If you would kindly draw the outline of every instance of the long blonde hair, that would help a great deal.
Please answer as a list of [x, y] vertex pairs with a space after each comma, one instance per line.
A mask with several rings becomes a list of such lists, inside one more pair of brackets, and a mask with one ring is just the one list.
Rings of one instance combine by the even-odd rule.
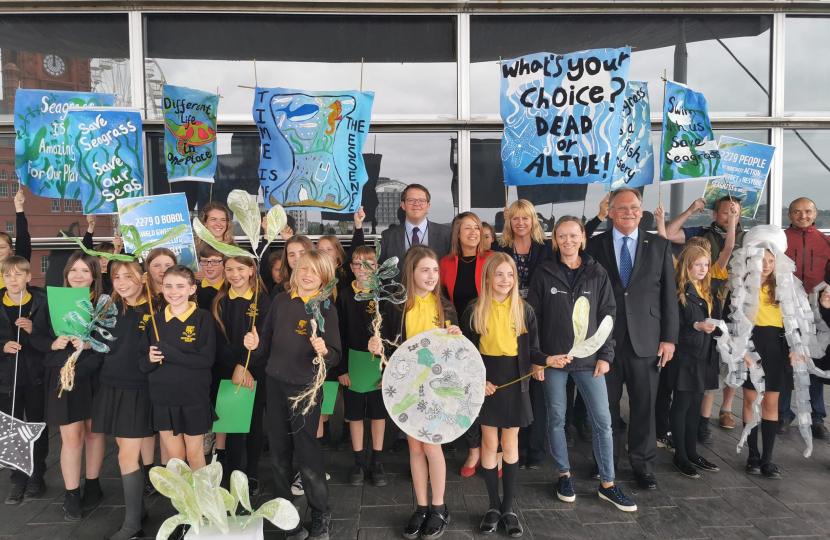
[[451, 249], [448, 257], [452, 260], [462, 253], [462, 249], [460, 239], [461, 227], [464, 219], [470, 219], [478, 226], [480, 236], [476, 255], [482, 258], [486, 255], [487, 251], [484, 247], [483, 240], [483, 229], [481, 220], [474, 212], [464, 212], [456, 216], [452, 226], [451, 245]]
[[[335, 276], [334, 260], [324, 251], [316, 249], [312, 249], [301, 256], [296, 265], [298, 269], [301, 264], [309, 264], [314, 272], [319, 276], [322, 282], [321, 287], [325, 287]], [[299, 288], [298, 277], [298, 272], [292, 272], [289, 283], [288, 294], [292, 295], [298, 292]]]
[[514, 241], [514, 234], [512, 228], [512, 218], [516, 215], [520, 215], [531, 218], [532, 222], [531, 231], [531, 241], [542, 244], [546, 241], [546, 236], [538, 218], [535, 207], [531, 202], [523, 199], [519, 199], [512, 204], [508, 209], [505, 215], [505, 226], [498, 243], [503, 247], [513, 247]]
[[[426, 245], [417, 245], [412, 247], [406, 252], [401, 275], [401, 284], [407, 292], [407, 299], [405, 303], [397, 306], [406, 312], [410, 311], [416, 304], [416, 296], [414, 292], [414, 278], [415, 270], [420, 262], [424, 259], [428, 258], [433, 260], [440, 265], [440, 260], [434, 251]], [[445, 313], [443, 305], [443, 296], [441, 290], [440, 276], [439, 277], [432, 292], [436, 299], [436, 308], [438, 316], [438, 328], [445, 328]]]
[[[686, 284], [690, 283], [694, 284], [694, 280], [690, 277], [690, 270], [696, 261], [702, 258], [708, 259], [711, 266], [711, 254], [709, 250], [696, 245], [688, 245], [683, 250], [678, 258], [677, 263], [674, 270], [678, 299], [683, 306], [686, 306], [686, 297], [685, 292]], [[711, 292], [711, 269], [699, 283], [700, 292], [703, 297], [708, 303], [713, 304], [713, 298]]]
[[510, 317], [511, 328], [515, 328], [517, 337], [527, 332], [524, 315], [525, 309], [525, 303], [519, 294], [519, 282], [517, 269], [513, 258], [503, 252], [495, 252], [489, 256], [483, 265], [481, 283], [481, 294], [473, 303], [473, 316], [471, 324], [479, 335], [487, 334], [487, 325], [491, 311], [493, 299], [492, 285], [496, 270], [502, 264], [509, 264], [514, 276], [513, 286], [509, 296], [511, 302]]

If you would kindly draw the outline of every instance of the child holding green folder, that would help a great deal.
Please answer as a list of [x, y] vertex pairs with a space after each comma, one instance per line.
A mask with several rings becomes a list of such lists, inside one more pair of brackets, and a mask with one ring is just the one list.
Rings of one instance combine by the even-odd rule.
[[[351, 269], [357, 278], [348, 289], [344, 288], [338, 300], [340, 304], [340, 334], [344, 352], [342, 360], [336, 368], [340, 383], [347, 388], [344, 395], [344, 417], [349, 422], [355, 462], [350, 474], [350, 485], [361, 486], [366, 478], [376, 486], [384, 486], [388, 483], [380, 459], [382, 452], [386, 413], [380, 388], [381, 375], [380, 360], [367, 351], [368, 341], [373, 336], [372, 325], [376, 308], [374, 300], [357, 300], [354, 295], [369, 288], [365, 280], [369, 272], [363, 265], [364, 259], [375, 270], [377, 266], [375, 250], [367, 246], [358, 246], [352, 254]], [[372, 451], [364, 457], [364, 421], [368, 417], [371, 421]]]

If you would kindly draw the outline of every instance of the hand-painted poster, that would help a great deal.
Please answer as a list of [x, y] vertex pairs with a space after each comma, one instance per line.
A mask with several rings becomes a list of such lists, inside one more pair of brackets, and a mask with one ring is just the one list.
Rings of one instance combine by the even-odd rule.
[[67, 130], [77, 157], [73, 173], [77, 175], [84, 214], [111, 214], [117, 212], [116, 201], [144, 195], [144, 185], [143, 140], [141, 116], [137, 111], [99, 108], [71, 111], [68, 116]]
[[[178, 263], [189, 267], [195, 271], [199, 270], [194, 239], [188, 209], [186, 195], [182, 193], [137, 197], [117, 201], [119, 217], [122, 227], [133, 226], [137, 231], [140, 243], [152, 247], [166, 247], [176, 255]], [[160, 244], [151, 243], [160, 239], [167, 233], [178, 226], [185, 226], [187, 231]], [[136, 240], [125, 233], [123, 237], [126, 250], [131, 253], [135, 253]], [[142, 253], [136, 253], [139, 257], [144, 258], [149, 249], [141, 249]]]
[[67, 131], [69, 110], [94, 106], [114, 106], [115, 94], [41, 90], [17, 89], [15, 94], [14, 121], [16, 134], [15, 145], [15, 168], [20, 183], [27, 186], [36, 195], [49, 198], [80, 199], [80, 186], [74, 172], [74, 163], [78, 156]]
[[361, 203], [362, 188], [369, 178], [361, 154], [369, 129], [374, 93], [353, 91], [331, 92], [305, 91], [280, 88], [257, 88], [253, 109], [254, 119], [259, 129], [261, 141], [261, 157], [259, 175], [266, 210], [279, 203], [287, 210], [323, 210], [347, 214], [356, 212]]
[[433, 444], [448, 443], [463, 435], [478, 416], [485, 397], [486, 374], [484, 365], [479, 352], [471, 342], [461, 335], [449, 335], [445, 329], [434, 329], [414, 336], [403, 343], [392, 356], [383, 373], [382, 388], [385, 407], [398, 427], [408, 435], [420, 441]]
[[216, 136], [216, 123], [219, 95], [183, 87], [163, 85], [163, 106], [165, 118], [165, 153], [168, 182], [173, 182], [187, 180], [213, 183], [217, 165]]
[[652, 184], [654, 179], [654, 156], [650, 115], [650, 105], [647, 84], [643, 82], [636, 82], [630, 81], [627, 86], [622, 109], [622, 117], [620, 125], [620, 139], [612, 182], [609, 189], [613, 190], [625, 186], [634, 188]]
[[719, 142], [719, 152], [722, 160], [723, 176], [709, 180], [705, 188], [703, 197], [706, 202], [706, 209], [713, 209], [716, 201], [721, 198], [729, 195], [740, 200], [742, 204], [742, 217], [755, 218], [765, 183], [768, 177], [775, 148], [769, 145], [722, 136]]
[[663, 114], [663, 123], [661, 183], [670, 183], [713, 178], [722, 175], [721, 159], [711, 125], [706, 99], [703, 95], [682, 84], [669, 81], [666, 84], [666, 95]]
[[501, 154], [506, 185], [568, 184], [608, 183], [612, 176], [618, 147], [620, 122], [630, 63], [630, 48], [598, 49], [567, 54], [535, 53], [501, 63], [501, 89], [500, 108], [504, 126]]

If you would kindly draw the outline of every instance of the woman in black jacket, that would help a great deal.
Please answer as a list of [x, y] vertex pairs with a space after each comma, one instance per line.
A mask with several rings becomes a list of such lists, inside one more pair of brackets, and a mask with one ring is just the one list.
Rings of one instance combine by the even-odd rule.
[[[540, 350], [549, 357], [547, 362], [553, 369], [535, 372], [534, 378], [543, 382], [548, 416], [548, 434], [551, 452], [559, 470], [558, 498], [568, 503], [575, 501], [575, 492], [571, 481], [567, 447], [563, 428], [566, 414], [566, 384], [569, 376], [573, 378], [580, 393], [586, 402], [593, 428], [593, 448], [600, 475], [599, 496], [624, 511], [636, 511], [636, 506], [614, 483], [614, 467], [610, 409], [604, 375], [609, 369], [614, 357], [614, 340], [610, 335], [595, 355], [575, 359], [566, 356], [574, 344], [573, 318], [576, 301], [579, 297], [587, 298], [590, 308], [586, 336], [594, 336], [600, 323], [606, 316], [615, 317], [616, 307], [610, 281], [605, 271], [596, 261], [583, 251], [586, 241], [584, 228], [580, 220], [566, 215], [555, 224], [553, 236], [557, 251], [540, 265], [531, 283], [528, 301], [536, 315], [540, 337]], [[534, 372], [543, 366], [533, 365]]]

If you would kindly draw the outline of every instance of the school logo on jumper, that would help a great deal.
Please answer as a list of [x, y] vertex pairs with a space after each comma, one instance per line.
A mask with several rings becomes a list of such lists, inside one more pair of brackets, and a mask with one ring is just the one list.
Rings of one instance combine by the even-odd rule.
[[147, 321], [150, 319], [150, 314], [144, 314], [142, 319], [138, 326], [139, 330], [143, 331], [145, 330]]
[[434, 313], [433, 320], [433, 325], [436, 327], [440, 327], [439, 320], [438, 312], [437, 311]]
[[307, 321], [305, 320], [300, 320], [297, 329], [294, 331], [300, 335], [307, 335]]
[[258, 315], [258, 311], [256, 303], [251, 303], [246, 313], [247, 316], [252, 317], [252, 318], [257, 316]]
[[195, 326], [187, 326], [180, 340], [190, 343], [196, 340], [195, 330]]
[[368, 314], [374, 315], [375, 313], [375, 302], [374, 300], [370, 300], [367, 305], [366, 312]]

